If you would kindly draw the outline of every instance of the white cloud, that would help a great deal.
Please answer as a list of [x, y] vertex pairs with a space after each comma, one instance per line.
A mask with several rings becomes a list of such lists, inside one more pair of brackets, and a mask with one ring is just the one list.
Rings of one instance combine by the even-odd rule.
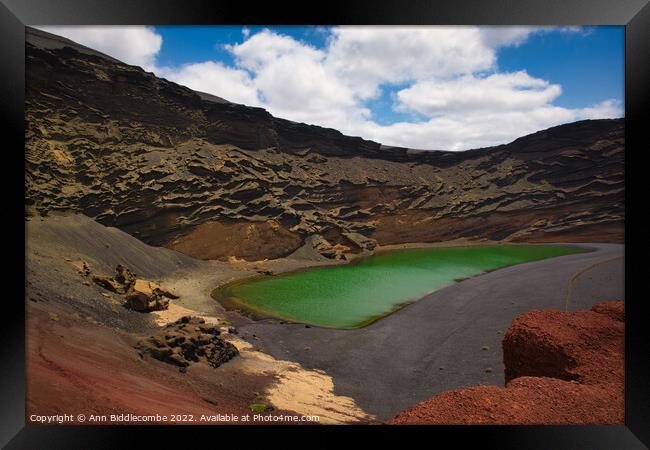
[[156, 56], [162, 45], [162, 38], [152, 27], [140, 26], [42, 26], [38, 28], [51, 33], [65, 37], [73, 41], [111, 56], [128, 64], [140, 66], [148, 70], [153, 68]]
[[528, 26], [481, 26], [481, 32], [485, 44], [490, 47], [499, 47], [518, 46], [522, 44], [533, 34], [538, 34], [555, 32], [568, 33], [579, 33], [584, 35], [588, 33], [588, 29], [583, 27], [575, 26], [553, 27], [555, 26], [540, 26], [536, 27]]
[[248, 72], [226, 67], [221, 62], [208, 61], [200, 63], [187, 64], [179, 67], [156, 67], [152, 70], [159, 76], [195, 90], [213, 94], [225, 98], [229, 101], [254, 106], [261, 106], [261, 102], [258, 97], [258, 92]]
[[475, 27], [387, 27], [366, 26], [362, 27], [334, 27], [329, 44], [326, 65], [347, 84], [352, 87], [361, 99], [369, 98], [378, 94], [378, 86], [382, 83], [399, 83], [433, 77], [445, 78], [491, 68], [496, 60], [494, 49], [484, 45], [480, 30]]
[[622, 117], [623, 115], [623, 109], [620, 101], [613, 99], [609, 99], [593, 106], [576, 110], [580, 119], [600, 119]]
[[274, 33], [267, 29], [265, 29], [260, 32], [250, 37], [240, 44], [226, 46], [237, 58], [239, 65], [247, 69], [254, 71], [258, 71], [264, 68], [264, 66], [275, 63], [278, 59], [288, 57], [296, 56], [306, 60], [318, 60], [325, 56], [323, 52], [312, 47], [304, 44], [290, 37]]
[[507, 143], [521, 136], [564, 123], [587, 119], [622, 117], [622, 109], [619, 102], [610, 99], [588, 108], [578, 109], [563, 108], [549, 104], [540, 105], [529, 109], [497, 111], [477, 110], [461, 110], [416, 123], [401, 122], [386, 126], [381, 126], [371, 122], [361, 124], [365, 136], [388, 145], [427, 149], [463, 150]]
[[400, 108], [406, 110], [412, 110], [428, 116], [434, 116], [458, 112], [470, 111], [482, 113], [496, 111], [503, 113], [509, 111], [525, 111], [548, 104], [557, 98], [563, 92], [558, 84], [551, 84], [547, 81], [529, 76], [525, 71], [510, 73], [498, 73], [483, 77], [468, 75], [453, 79], [440, 81], [430, 80], [415, 83], [408, 88], [402, 90], [397, 93]]
[[[43, 28], [133, 64], [137, 64], [171, 81], [239, 103], [263, 107], [276, 116], [337, 129], [344, 133], [375, 140], [384, 144], [415, 148], [459, 150], [506, 143], [526, 134], [563, 123], [584, 119], [620, 117], [623, 113], [621, 103], [610, 99], [586, 108], [561, 108], [553, 103], [562, 93], [561, 86], [522, 71], [509, 73], [500, 72], [497, 63], [498, 48], [521, 45], [534, 33], [562, 32], [584, 34], [583, 28], [515, 27], [389, 27], [363, 26], [359, 27], [336, 27], [330, 30], [325, 48], [316, 48], [288, 36], [267, 30], [252, 34], [249, 28], [242, 29], [243, 42], [224, 46], [235, 57], [235, 67], [229, 67], [218, 61], [205, 61], [174, 67], [156, 67], [155, 58], [161, 47], [162, 38], [149, 27], [51, 27]], [[401, 86], [395, 95], [395, 110], [415, 113], [420, 120], [381, 125], [372, 120], [372, 113], [365, 103], [392, 86]]]
[[365, 111], [355, 98], [355, 93], [330, 71], [325, 62], [325, 52], [301, 43], [287, 36], [282, 36], [267, 30], [263, 30], [241, 44], [228, 47], [236, 58], [238, 65], [254, 74], [254, 83], [264, 101], [265, 106], [272, 114], [297, 121], [324, 124], [338, 123], [342, 112], [365, 115]]
[[510, 46], [516, 46], [520, 45], [526, 41], [530, 34], [540, 30], [539, 28], [522, 26], [491, 26], [489, 27], [481, 27], [481, 33], [484, 44], [491, 48]]
[[[229, 47], [240, 66], [253, 74], [254, 83], [264, 100], [264, 106], [275, 115], [338, 129], [347, 134], [362, 136], [385, 144], [417, 148], [459, 150], [505, 143], [523, 135], [559, 124], [587, 118], [621, 116], [621, 106], [609, 101], [583, 109], [559, 108], [552, 103], [562, 94], [561, 86], [530, 75], [524, 71], [509, 73], [496, 72], [496, 52], [499, 47], [520, 45], [533, 33], [550, 32], [549, 28], [515, 27], [341, 27], [333, 29], [327, 46], [321, 50], [267, 30], [257, 33], [241, 44]], [[371, 113], [364, 105], [364, 101], [377, 95], [381, 86], [405, 82], [409, 86], [396, 93], [396, 109], [403, 111], [413, 111], [425, 116], [426, 120], [381, 125], [371, 120]]]

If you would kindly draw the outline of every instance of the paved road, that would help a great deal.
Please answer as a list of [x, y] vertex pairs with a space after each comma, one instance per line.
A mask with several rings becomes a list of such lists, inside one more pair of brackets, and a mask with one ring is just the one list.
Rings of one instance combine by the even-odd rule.
[[[572, 284], [568, 310], [583, 309], [603, 300], [622, 299], [624, 287], [624, 246], [616, 244], [575, 244], [596, 250], [588, 253], [570, 255], [509, 267], [469, 279], [438, 291], [365, 328], [354, 330], [333, 330], [294, 324], [257, 323], [240, 327], [244, 337], [254, 334], [260, 338], [252, 341], [256, 346], [278, 358], [295, 360], [307, 367], [322, 369], [333, 377], [336, 394], [352, 396], [359, 406], [380, 419], [390, 418], [403, 409], [442, 391], [484, 383], [500, 385], [504, 384], [501, 344], [503, 334], [513, 319], [520, 314], [535, 309], [566, 309], [567, 283], [578, 273]], [[480, 349], [487, 344], [489, 351]]]

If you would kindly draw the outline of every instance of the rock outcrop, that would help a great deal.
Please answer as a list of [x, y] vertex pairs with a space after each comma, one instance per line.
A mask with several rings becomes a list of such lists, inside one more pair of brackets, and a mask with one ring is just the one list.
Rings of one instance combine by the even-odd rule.
[[167, 309], [169, 305], [169, 299], [165, 297], [157, 284], [146, 280], [136, 279], [131, 285], [126, 294], [126, 306], [131, 309], [143, 312], [154, 311]]
[[169, 299], [177, 299], [180, 297], [171, 290], [166, 289], [154, 282], [147, 280], [138, 278], [129, 268], [119, 263], [116, 267], [116, 276], [114, 277], [102, 274], [92, 274], [90, 267], [85, 261], [77, 261], [72, 264], [78, 268], [78, 272], [83, 276], [89, 276], [93, 282], [104, 289], [116, 294], [124, 294], [125, 301], [124, 306], [139, 312], [147, 312], [167, 309], [169, 305]]
[[128, 268], [121, 264], [116, 265], [116, 274], [117, 274], [115, 278], [117, 282], [124, 286], [128, 290], [135, 281], [137, 276]]
[[623, 238], [624, 198], [624, 120], [590, 120], [559, 126], [524, 137], [505, 145], [462, 152], [420, 151], [383, 146], [374, 142], [343, 135], [337, 131], [275, 118], [264, 110], [216, 100], [71, 43], [51, 45], [47, 33], [28, 29], [26, 48], [26, 201], [31, 211], [41, 214], [59, 210], [79, 211], [105, 225], [117, 227], [149, 244], [162, 245], [202, 259], [260, 259], [287, 256], [302, 247], [307, 237], [318, 234], [339, 250], [326, 252], [333, 259], [344, 253], [359, 253], [378, 244], [440, 241], [459, 238], [519, 241], [559, 241], [620, 242]]
[[136, 346], [142, 356], [147, 354], [161, 361], [178, 366], [183, 370], [191, 364], [200, 361], [204, 361], [215, 368], [228, 361], [239, 354], [235, 346], [219, 337], [220, 331], [218, 327], [207, 324], [203, 318], [185, 316], [173, 323], [167, 325], [151, 337], [139, 341]]
[[622, 382], [622, 366], [624, 327], [624, 304], [620, 302], [604, 302], [596, 305], [589, 311], [563, 312], [551, 311], [534, 311], [515, 319], [503, 338], [503, 353], [506, 382], [524, 376], [553, 378], [593, 385]]
[[624, 417], [624, 302], [604, 302], [596, 305], [589, 311], [564, 312], [556, 311], [534, 311], [516, 318], [503, 339], [506, 387], [479, 386], [445, 392], [404, 411], [388, 423], [395, 424], [623, 424]]
[[103, 275], [92, 275], [91, 278], [94, 283], [103, 288], [111, 292], [116, 293], [122, 290], [122, 286], [117, 283], [114, 278], [109, 276]]

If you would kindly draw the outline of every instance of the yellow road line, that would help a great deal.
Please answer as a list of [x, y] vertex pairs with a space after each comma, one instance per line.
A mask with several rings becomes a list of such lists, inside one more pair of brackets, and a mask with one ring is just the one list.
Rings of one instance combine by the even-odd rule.
[[618, 256], [594, 263], [580, 270], [573, 275], [568, 281], [566, 286], [565, 307], [565, 311], [568, 311], [569, 304], [572, 292], [573, 285], [577, 278], [593, 268], [598, 265], [606, 263], [614, 260], [623, 257], [623, 254]]

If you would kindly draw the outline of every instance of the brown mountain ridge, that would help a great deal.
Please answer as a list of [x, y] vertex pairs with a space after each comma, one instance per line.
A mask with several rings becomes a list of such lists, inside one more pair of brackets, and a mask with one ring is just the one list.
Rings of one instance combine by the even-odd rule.
[[385, 146], [333, 130], [276, 118], [263, 109], [235, 104], [199, 93], [65, 40], [53, 42], [47, 33], [28, 29], [26, 47], [26, 198], [29, 214], [59, 211], [79, 211], [105, 225], [117, 227], [152, 245], [162, 245], [201, 259], [260, 259], [287, 256], [307, 243], [329, 257], [343, 257], [382, 245], [457, 239], [544, 242], [622, 242], [624, 213], [624, 119], [581, 121], [544, 130], [495, 147], [458, 152], [413, 150]]

